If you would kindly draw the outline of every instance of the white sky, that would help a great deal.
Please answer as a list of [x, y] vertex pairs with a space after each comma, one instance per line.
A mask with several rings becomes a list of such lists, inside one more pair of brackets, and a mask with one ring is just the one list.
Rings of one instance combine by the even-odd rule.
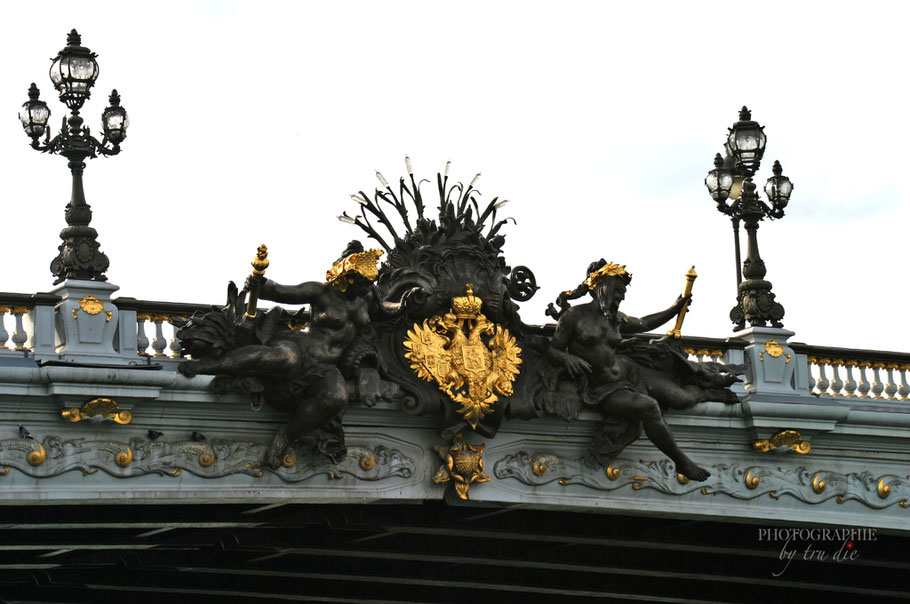
[[766, 128], [769, 143], [757, 182], [762, 187], [776, 158], [796, 186], [784, 220], [762, 223], [758, 241], [793, 340], [823, 345], [908, 351], [906, 243], [910, 186], [902, 174], [909, 154], [907, 6], [903, 3], [782, 2], [738, 3], [474, 2], [259, 2], [43, 2], [39, 21], [13, 3], [0, 4], [0, 50], [6, 58], [0, 96], [7, 118], [0, 121], [1, 291], [46, 292], [54, 281], [47, 268], [56, 253], [71, 181], [65, 160], [32, 151], [16, 117], [31, 81], [40, 86], [55, 134], [66, 109], [53, 95], [47, 68], [73, 26], [99, 58], [101, 75], [82, 113], [100, 139], [100, 116], [111, 88], [117, 88], [132, 122], [120, 156], [89, 161], [84, 184], [102, 247], [112, 261], [108, 279], [122, 288], [117, 295], [156, 300], [221, 304], [227, 280], [243, 282], [258, 243], [270, 246], [269, 276], [283, 283], [319, 279], [347, 242], [362, 233], [334, 217], [353, 206], [349, 193], [374, 190], [376, 168], [392, 182], [405, 173], [404, 154], [410, 154], [417, 176], [432, 179], [450, 158], [453, 177], [466, 183], [480, 170], [482, 199], [509, 198], [506, 259], [532, 268], [542, 290], [521, 308], [525, 322], [543, 322], [546, 303], [582, 280], [587, 263], [600, 257], [626, 264], [635, 276], [624, 309], [639, 317], [672, 304], [692, 263], [700, 274], [683, 333], [726, 338], [733, 330], [727, 316], [736, 299], [731, 222], [715, 210], [702, 181], [743, 103]]

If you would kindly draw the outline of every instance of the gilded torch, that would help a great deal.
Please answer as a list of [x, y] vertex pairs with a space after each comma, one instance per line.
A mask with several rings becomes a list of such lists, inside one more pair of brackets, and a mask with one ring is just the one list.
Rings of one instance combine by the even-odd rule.
[[251, 275], [249, 297], [245, 316], [252, 318], [256, 317], [260, 286], [264, 278], [265, 271], [269, 264], [267, 246], [263, 244], [258, 247], [254, 261], [251, 263], [253, 270]]
[[[667, 335], [677, 339], [681, 337], [681, 328], [690, 303], [689, 301], [686, 301], [678, 314], [674, 328], [667, 332]], [[697, 277], [697, 274], [693, 265], [686, 274], [686, 283], [683, 295], [684, 298], [691, 294], [694, 282]]]

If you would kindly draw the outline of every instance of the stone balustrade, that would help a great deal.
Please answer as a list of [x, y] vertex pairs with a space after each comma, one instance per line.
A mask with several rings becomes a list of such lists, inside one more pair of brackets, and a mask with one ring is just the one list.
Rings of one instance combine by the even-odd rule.
[[[28, 349], [25, 345], [28, 339], [28, 335], [25, 330], [23, 316], [29, 312], [27, 306], [0, 306], [0, 349], [5, 350], [10, 350], [23, 351]], [[6, 330], [5, 317], [8, 313], [13, 319], [13, 327], [12, 338], [10, 332]], [[7, 346], [10, 342], [13, 346]]]
[[[800, 343], [791, 343], [796, 365], [804, 366], [810, 392], [815, 395], [876, 399], [907, 400], [910, 396], [910, 354], [878, 351], [813, 346]], [[90, 309], [87, 314], [104, 312], [117, 317], [113, 346], [117, 359], [134, 364], [144, 358], [147, 364], [181, 356], [181, 346], [171, 321], [175, 319], [185, 319], [197, 311], [206, 311], [213, 307], [205, 305], [142, 300], [126, 297], [109, 300], [112, 310], [100, 303], [97, 310]], [[0, 354], [30, 358], [40, 361], [66, 360], [62, 347], [60, 321], [77, 320], [83, 315], [72, 309], [72, 317], [64, 316], [63, 297], [50, 293], [27, 294], [13, 293], [0, 293]], [[747, 360], [744, 353], [747, 343], [739, 338], [712, 338], [684, 336], [678, 341], [692, 361], [741, 365]], [[662, 337], [656, 334], [642, 334], [637, 337], [649, 340]], [[552, 325], [542, 327], [543, 332], [552, 331]], [[785, 363], [791, 363], [787, 353]]]
[[682, 336], [679, 340], [685, 353], [689, 355], [689, 359], [698, 362], [715, 362], [725, 364], [743, 364], [742, 350], [746, 347], [744, 342], [733, 338], [712, 338], [692, 336]]
[[[138, 300], [132, 298], [121, 297], [111, 301], [117, 310], [117, 324], [113, 347], [118, 357], [135, 362], [139, 356], [149, 359], [176, 358], [181, 356], [181, 347], [176, 335], [177, 328], [170, 323], [172, 319], [190, 317], [196, 310], [209, 310], [212, 306]], [[55, 315], [60, 312], [61, 297], [53, 294], [41, 293], [32, 295], [0, 292], [0, 354], [31, 357], [37, 360], [53, 360], [60, 356], [59, 350], [63, 344], [60, 331], [55, 324]], [[75, 312], [70, 319], [78, 322], [80, 314]]]
[[910, 372], [910, 354], [881, 351], [812, 346], [794, 343], [793, 347], [806, 355], [809, 364], [811, 392], [816, 395], [836, 396], [855, 398], [903, 400], [910, 398], [910, 384], [908, 384], [908, 372]]
[[140, 356], [151, 358], [177, 358], [181, 356], [181, 347], [176, 334], [177, 328], [170, 324], [172, 320], [189, 318], [195, 311], [208, 311], [213, 307], [204, 305], [147, 301], [130, 298], [118, 298], [113, 301], [121, 311], [121, 330], [126, 338], [130, 338], [135, 334], [135, 351]]
[[[144, 357], [150, 362], [154, 359], [181, 357], [181, 346], [172, 320], [189, 318], [195, 311], [208, 311], [213, 307], [206, 305], [140, 300], [128, 297], [120, 297], [110, 301], [119, 311], [114, 347], [120, 357], [133, 360], [137, 357]], [[62, 298], [54, 294], [42, 293], [32, 295], [0, 292], [0, 353], [13, 353], [26, 356], [34, 356], [40, 360], [48, 355], [56, 356], [56, 350], [60, 344], [54, 325], [54, 314]], [[741, 351], [745, 343], [729, 338], [725, 339], [684, 336], [679, 341], [691, 360], [701, 362], [742, 363]], [[642, 334], [635, 337], [649, 340], [662, 337], [657, 334]], [[543, 326], [543, 332], [553, 332], [552, 326]]]

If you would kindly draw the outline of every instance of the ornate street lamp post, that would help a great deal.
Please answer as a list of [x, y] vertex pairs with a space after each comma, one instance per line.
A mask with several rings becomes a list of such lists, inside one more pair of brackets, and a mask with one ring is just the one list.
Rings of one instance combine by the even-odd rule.
[[[770, 322], [773, 327], [781, 328], [785, 309], [775, 299], [770, 282], [764, 279], [767, 271], [759, 253], [756, 231], [760, 221], [766, 217], [772, 220], [782, 218], [793, 188], [789, 179], [783, 175], [780, 163], [775, 161], [772, 175], [764, 187], [770, 205], [761, 199], [752, 178], [759, 169], [767, 140], [762, 126], [751, 120], [751, 112], [743, 106], [738, 121], [731, 127], [725, 144], [726, 158], [716, 155], [715, 168], [708, 173], [705, 183], [711, 196], [717, 204], [717, 209], [732, 219], [736, 244], [737, 281], [738, 285], [737, 305], [730, 311], [730, 317], [738, 330], [744, 329], [747, 321], [752, 327], [765, 326]], [[748, 256], [742, 263], [741, 279], [739, 272], [740, 257], [738, 229], [741, 220], [744, 224], [748, 237]]]
[[[88, 127], [84, 127], [80, 109], [89, 97], [99, 71], [95, 53], [82, 46], [80, 36], [74, 28], [67, 37], [67, 45], [52, 61], [50, 77], [60, 99], [70, 110], [69, 118], [64, 118], [60, 132], [52, 138], [48, 124], [50, 109], [39, 97], [39, 90], [33, 82], [28, 92], [29, 100], [24, 103], [19, 116], [26, 134], [32, 139], [32, 148], [45, 153], [60, 154], [68, 159], [72, 177], [72, 196], [64, 214], [68, 225], [59, 234], [63, 242], [59, 247], [59, 253], [50, 266], [56, 284], [68, 279], [106, 281], [105, 273], [110, 261], [99, 249], [96, 230], [89, 226], [93, 214], [84, 196], [82, 177], [86, 159], [118, 154], [129, 123], [126, 111], [120, 105], [120, 97], [115, 89], [109, 97], [110, 105], [102, 114], [103, 138], [100, 142], [91, 135]], [[45, 136], [43, 144], [39, 139]]]

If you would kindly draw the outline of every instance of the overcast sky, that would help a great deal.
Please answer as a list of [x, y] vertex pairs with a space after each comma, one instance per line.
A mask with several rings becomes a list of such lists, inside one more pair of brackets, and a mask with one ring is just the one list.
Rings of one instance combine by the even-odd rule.
[[796, 187], [784, 220], [762, 222], [758, 241], [793, 340], [825, 345], [907, 351], [908, 345], [906, 244], [910, 187], [904, 174], [909, 156], [907, 5], [903, 3], [717, 2], [258, 2], [43, 2], [40, 17], [14, 3], [0, 4], [0, 49], [6, 57], [0, 95], [6, 119], [0, 120], [2, 291], [48, 291], [70, 186], [66, 160], [31, 151], [16, 115], [33, 80], [51, 109], [54, 134], [65, 112], [47, 77], [50, 62], [74, 26], [98, 57], [100, 78], [82, 113], [100, 139], [100, 116], [112, 87], [118, 90], [132, 122], [120, 156], [91, 160], [85, 170], [85, 190], [118, 295], [154, 300], [221, 303], [228, 280], [243, 282], [258, 243], [269, 245], [272, 278], [283, 283], [322, 279], [332, 261], [359, 230], [336, 220], [356, 190], [373, 191], [377, 168], [392, 182], [405, 173], [404, 155], [410, 155], [417, 177], [431, 178], [451, 159], [453, 179], [467, 183], [479, 171], [481, 199], [511, 199], [505, 251], [508, 263], [532, 268], [542, 289], [521, 310], [526, 323], [544, 322], [543, 308], [561, 291], [579, 283], [589, 262], [601, 257], [627, 265], [634, 277], [624, 309], [638, 317], [667, 307], [682, 290], [686, 269], [695, 264], [694, 304], [683, 333], [724, 338], [733, 331], [727, 315], [736, 298], [731, 221], [716, 211], [702, 181], [743, 103], [766, 128], [767, 152], [756, 181], [762, 187], [776, 158]]

